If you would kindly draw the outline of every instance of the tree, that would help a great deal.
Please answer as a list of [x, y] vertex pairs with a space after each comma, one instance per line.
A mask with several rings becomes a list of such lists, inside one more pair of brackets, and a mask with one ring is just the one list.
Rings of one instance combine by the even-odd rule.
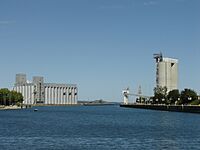
[[21, 103], [23, 102], [23, 98], [22, 94], [15, 91], [10, 91], [6, 88], [2, 88], [4, 89], [0, 89], [0, 105], [12, 105], [10, 104], [15, 105], [17, 103]]
[[18, 103], [22, 103], [23, 101], [23, 97], [21, 93], [15, 91], [11, 91], [11, 102], [14, 104]]
[[8, 96], [10, 91], [6, 88], [2, 88], [4, 89], [0, 89], [0, 104], [3, 105], [8, 105], [8, 98], [9, 100]]
[[155, 87], [154, 90], [154, 95], [153, 100], [154, 102], [152, 103], [166, 103], [167, 95], [167, 87], [163, 87], [159, 86], [157, 87]]
[[181, 99], [181, 104], [187, 104], [192, 102], [193, 101], [198, 99], [197, 93], [193, 90], [189, 89], [185, 88], [187, 89], [184, 89], [181, 93], [181, 97], [180, 95]]
[[180, 94], [178, 89], [173, 89], [175, 90], [170, 91], [167, 96], [167, 98], [169, 102], [169, 104], [176, 104], [174, 103], [180, 99]]

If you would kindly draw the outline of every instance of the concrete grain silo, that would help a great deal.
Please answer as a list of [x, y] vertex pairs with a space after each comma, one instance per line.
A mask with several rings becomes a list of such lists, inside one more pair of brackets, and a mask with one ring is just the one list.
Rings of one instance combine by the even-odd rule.
[[178, 89], [178, 61], [177, 59], [169, 58], [164, 58], [161, 53], [159, 54], [154, 54], [154, 58], [156, 59], [156, 86], [159, 87], [167, 87], [167, 92], [172, 91], [170, 90]]

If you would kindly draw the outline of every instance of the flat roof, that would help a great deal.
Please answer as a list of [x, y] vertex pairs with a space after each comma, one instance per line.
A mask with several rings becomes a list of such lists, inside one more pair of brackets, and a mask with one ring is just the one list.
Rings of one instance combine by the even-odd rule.
[[44, 86], [49, 86], [62, 87], [76, 87], [78, 85], [74, 84], [66, 84], [52, 83], [44, 83]]
[[178, 59], [170, 58], [165, 58], [167, 57], [163, 58], [163, 61], [168, 62], [174, 63], [178, 63]]

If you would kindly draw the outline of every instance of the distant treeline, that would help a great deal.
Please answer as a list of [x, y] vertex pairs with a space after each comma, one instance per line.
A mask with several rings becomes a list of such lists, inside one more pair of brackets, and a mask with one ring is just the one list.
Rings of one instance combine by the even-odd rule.
[[11, 91], [6, 88], [2, 88], [4, 89], [0, 89], [0, 105], [20, 105], [23, 101], [23, 97], [21, 93], [15, 91]]

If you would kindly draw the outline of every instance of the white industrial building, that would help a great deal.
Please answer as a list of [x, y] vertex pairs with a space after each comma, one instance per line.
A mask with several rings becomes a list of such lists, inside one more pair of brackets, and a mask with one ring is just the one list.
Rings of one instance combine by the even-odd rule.
[[35, 104], [57, 105], [70, 105], [77, 104], [78, 94], [78, 89], [76, 84], [64, 84], [48, 83], [44, 83], [44, 78], [42, 77], [33, 77], [33, 81], [31, 83], [26, 81], [26, 74], [17, 74], [16, 77], [16, 82], [14, 86], [14, 90], [18, 92], [22, 93], [24, 99], [23, 103], [26, 104], [30, 105]]
[[178, 89], [178, 61], [177, 59], [169, 58], [163, 58], [162, 54], [161, 53], [159, 54], [154, 54], [154, 58], [156, 59], [156, 86], [159, 87], [167, 87], [167, 92], [172, 91], [170, 90]]

